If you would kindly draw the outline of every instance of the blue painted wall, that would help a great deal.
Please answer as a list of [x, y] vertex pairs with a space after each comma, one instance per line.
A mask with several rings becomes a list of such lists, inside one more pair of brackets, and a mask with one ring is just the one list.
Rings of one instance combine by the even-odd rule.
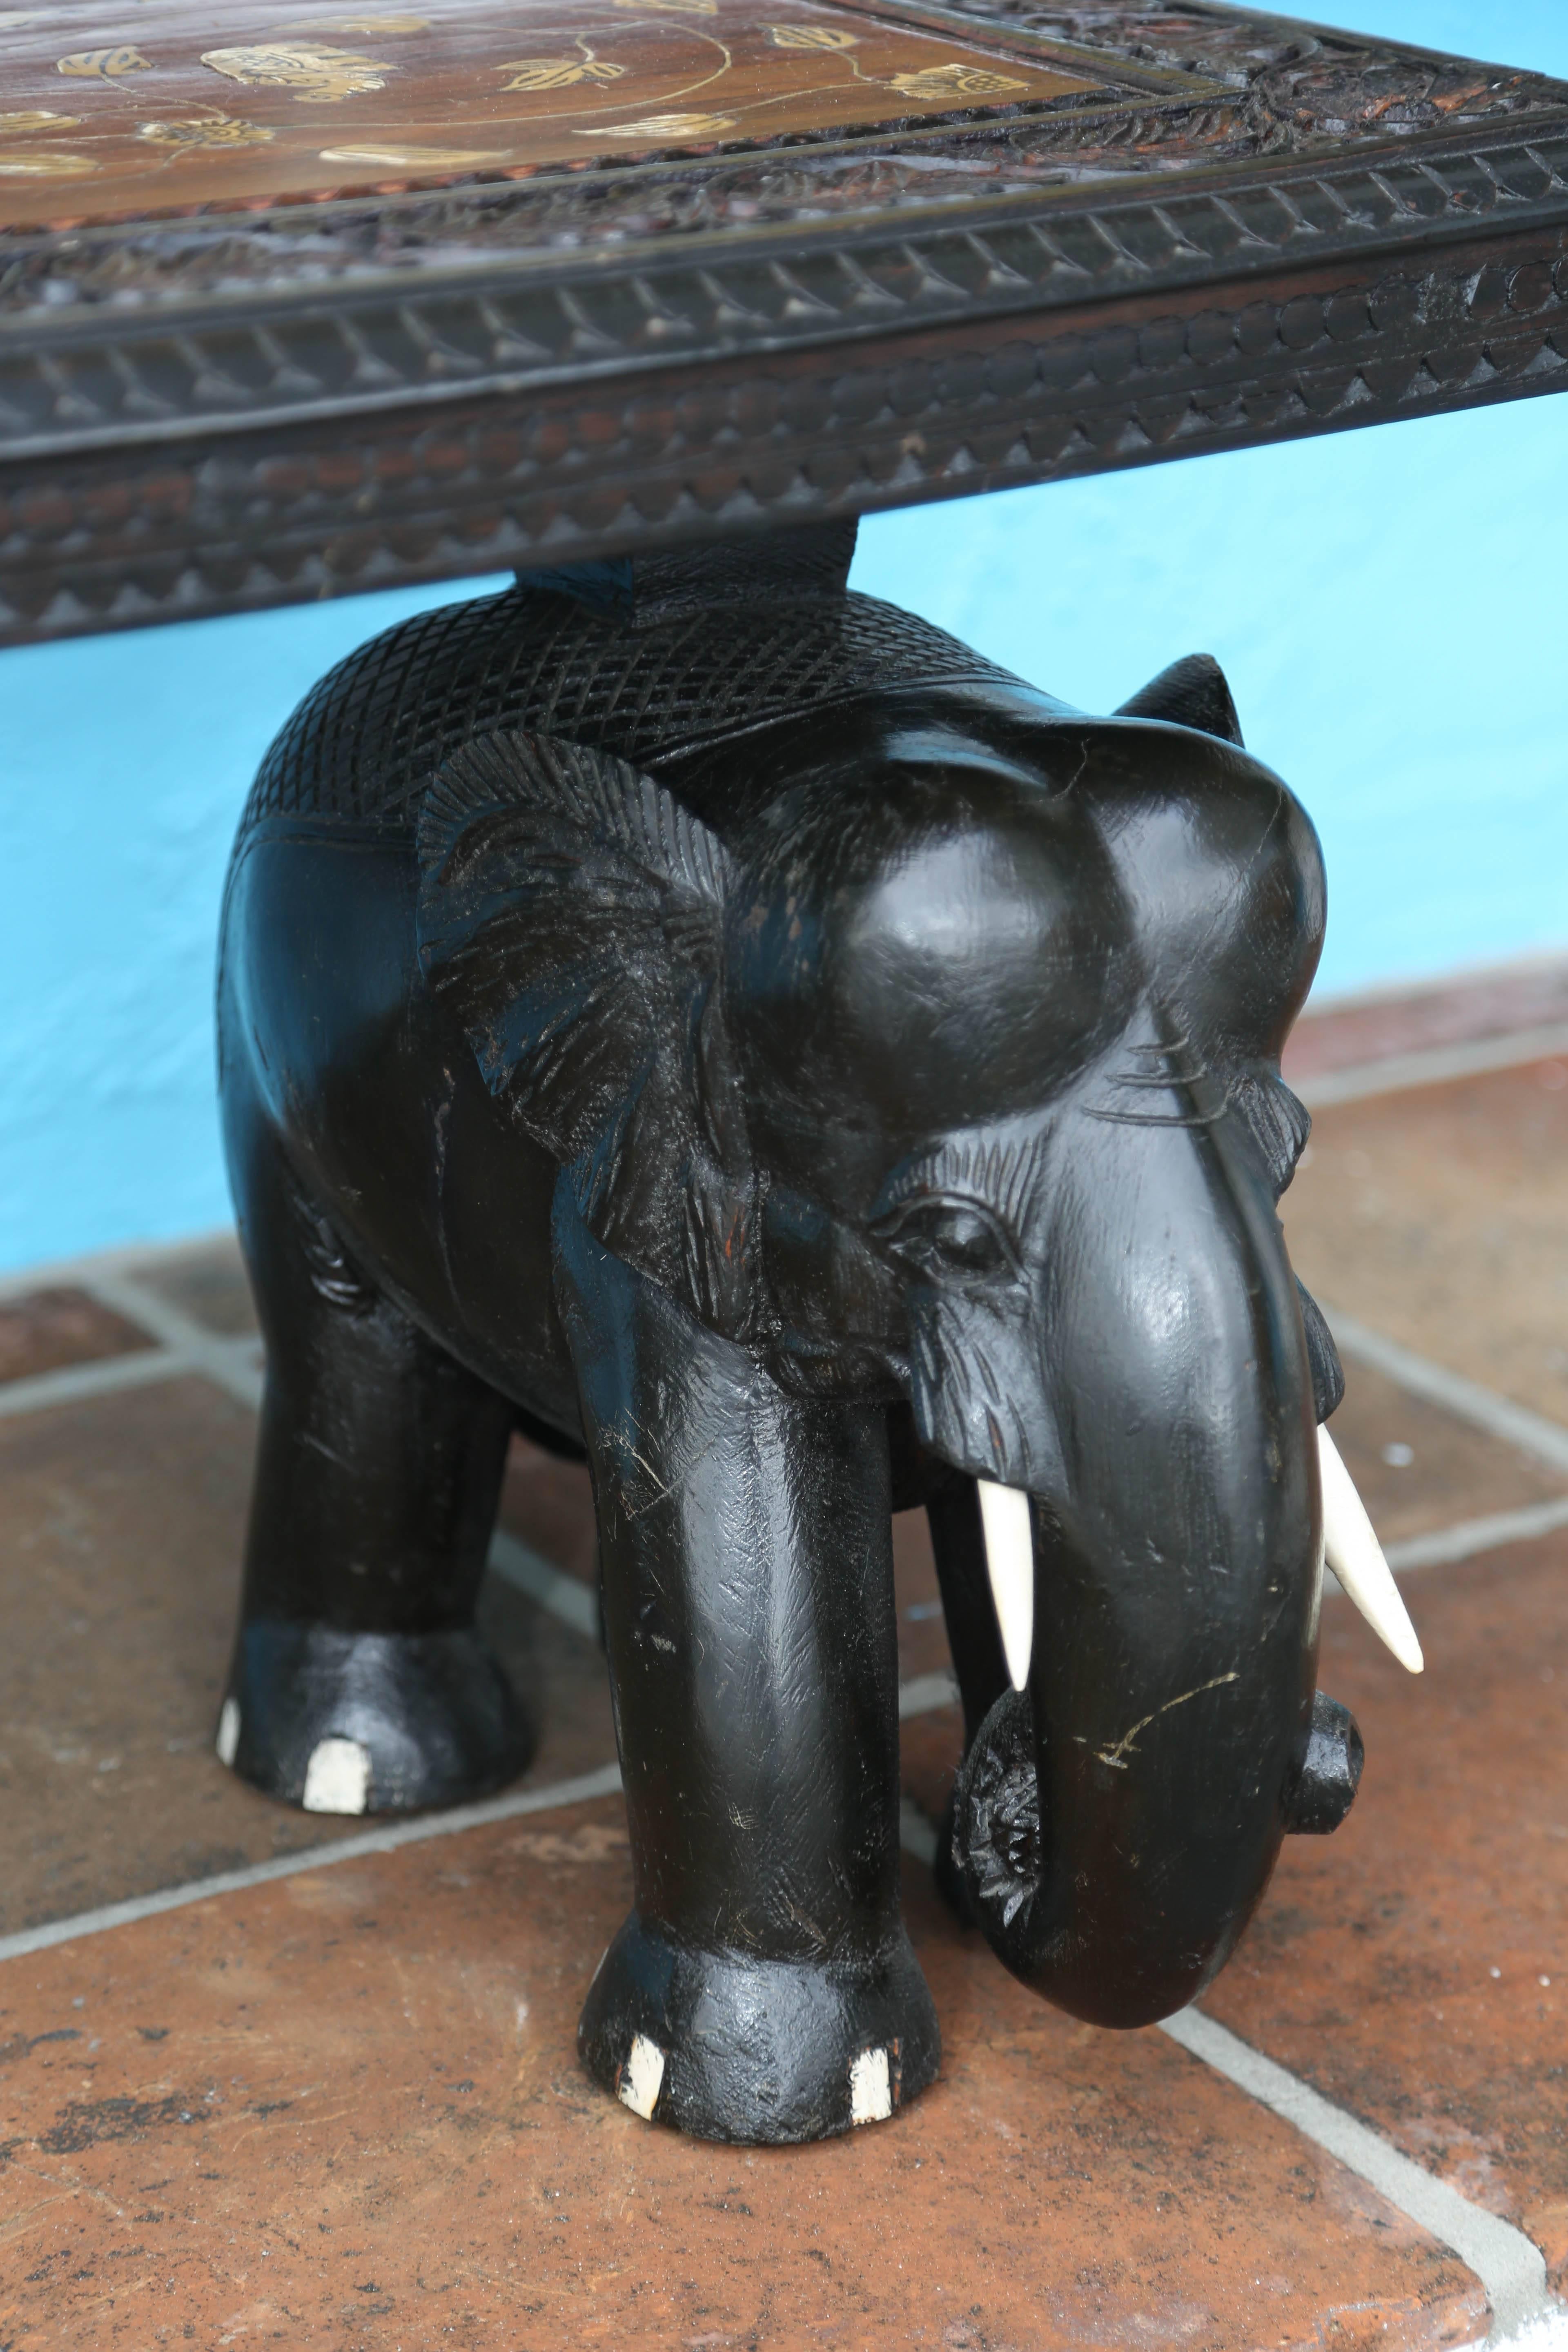
[[[883, 518], [864, 528], [855, 584], [908, 604], [1082, 708], [1108, 709], [1179, 652], [1213, 650], [1229, 671], [1251, 745], [1290, 779], [1318, 820], [1329, 856], [1333, 913], [1321, 985], [1337, 991], [1568, 942], [1568, 713], [1563, 694], [1562, 552], [1568, 541], [1568, 401], [1552, 399]], [[220, 879], [239, 803], [267, 740], [310, 683], [343, 653], [406, 612], [490, 585], [476, 583], [0, 656], [0, 1266], [210, 1227], [228, 1215], [212, 1097], [211, 964]], [[1343, 13], [1363, 29], [1568, 74], [1568, 0], [1343, 0]]]

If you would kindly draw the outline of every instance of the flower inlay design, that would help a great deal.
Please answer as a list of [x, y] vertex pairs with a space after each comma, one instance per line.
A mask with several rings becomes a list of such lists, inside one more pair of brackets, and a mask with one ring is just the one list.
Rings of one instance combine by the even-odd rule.
[[[0, 18], [0, 79], [10, 113], [0, 124], [0, 225], [133, 217], [164, 205], [249, 207], [420, 183], [434, 185], [469, 174], [518, 176], [694, 147], [752, 148], [875, 136], [880, 130], [984, 111], [1095, 106], [1125, 111], [1137, 101], [1083, 48], [917, 5], [906, 22], [896, 0], [768, 0], [765, 17], [752, 0], [425, 0], [415, 8], [328, 5], [293, 15], [265, 0], [101, 0], [63, 3]], [[99, 90], [78, 121], [47, 103], [61, 75]], [[91, 43], [61, 55], [58, 26], [92, 24]], [[61, 201], [71, 180], [93, 183], [82, 205]], [[246, 94], [231, 110], [216, 93], [225, 82]], [[340, 119], [324, 139], [318, 118], [328, 108]]]
[[326, 47], [320, 48], [274, 43], [247, 47], [222, 48], [203, 52], [200, 63], [215, 71], [245, 84], [297, 89], [305, 103], [336, 103], [353, 95], [382, 89], [393, 68], [381, 60]]

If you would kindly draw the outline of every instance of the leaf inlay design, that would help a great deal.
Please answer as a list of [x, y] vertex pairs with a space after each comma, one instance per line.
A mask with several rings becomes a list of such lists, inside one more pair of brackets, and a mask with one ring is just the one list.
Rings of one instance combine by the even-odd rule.
[[773, 47], [785, 50], [846, 51], [859, 46], [859, 36], [831, 26], [809, 25], [769, 24], [766, 27]]
[[245, 84], [284, 87], [297, 89], [306, 103], [335, 103], [350, 96], [382, 89], [394, 68], [386, 62], [353, 53], [279, 42], [203, 52], [201, 62], [212, 70]]
[[955, 62], [889, 78], [889, 86], [907, 96], [924, 100], [957, 96], [991, 97], [1027, 91], [1027, 83], [987, 69]]
[[271, 142], [276, 136], [274, 130], [238, 118], [213, 117], [187, 117], [142, 122], [138, 127], [137, 137], [151, 143], [178, 150], [203, 150], [263, 144]]
[[73, 53], [58, 59], [57, 71], [68, 77], [113, 79], [133, 72], [153, 69], [151, 62], [134, 46], [123, 45]]
[[0, 152], [0, 176], [25, 178], [73, 178], [89, 175], [98, 168], [94, 158], [63, 150], [41, 148], [24, 152]]
[[293, 22], [284, 29], [290, 35], [311, 33], [353, 33], [390, 36], [415, 35], [431, 30], [428, 20], [415, 15], [389, 15], [326, 16]]
[[604, 140], [635, 138], [685, 140], [706, 138], [737, 127], [736, 117], [719, 113], [672, 112], [646, 118], [636, 122], [578, 132], [577, 136]]
[[546, 90], [563, 88], [585, 81], [605, 83], [621, 78], [626, 70], [622, 65], [592, 58], [563, 56], [510, 61], [498, 69], [513, 75], [502, 87], [507, 91]]
[[462, 150], [407, 145], [364, 145], [332, 147], [320, 152], [322, 162], [377, 166], [411, 171], [453, 171], [505, 162], [509, 150]]

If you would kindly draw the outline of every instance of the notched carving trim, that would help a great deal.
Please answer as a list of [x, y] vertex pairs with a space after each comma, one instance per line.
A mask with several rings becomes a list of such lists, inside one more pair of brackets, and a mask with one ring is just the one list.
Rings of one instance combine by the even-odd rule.
[[520, 415], [515, 404], [474, 402], [437, 417], [367, 417], [348, 444], [336, 425], [248, 438], [198, 462], [125, 452], [0, 473], [0, 641], [26, 641], [409, 583], [589, 559], [882, 509], [931, 494], [988, 490], [1568, 387], [1568, 206], [1563, 220], [1390, 260], [1374, 256], [1258, 285], [1235, 282], [1108, 310], [1092, 322], [994, 320], [871, 349], [795, 353], [541, 395]]

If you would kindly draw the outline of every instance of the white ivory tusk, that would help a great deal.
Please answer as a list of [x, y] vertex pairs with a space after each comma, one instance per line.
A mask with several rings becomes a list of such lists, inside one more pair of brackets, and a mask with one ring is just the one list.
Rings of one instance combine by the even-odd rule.
[[1032, 1652], [1034, 1618], [1034, 1559], [1029, 1496], [1026, 1493], [983, 1478], [978, 1486], [988, 1577], [1007, 1667], [1014, 1688], [1020, 1692], [1027, 1686]]
[[1424, 1671], [1423, 1654], [1408, 1612], [1358, 1492], [1325, 1426], [1318, 1429], [1326, 1560], [1352, 1602], [1401, 1664], [1413, 1674]]

